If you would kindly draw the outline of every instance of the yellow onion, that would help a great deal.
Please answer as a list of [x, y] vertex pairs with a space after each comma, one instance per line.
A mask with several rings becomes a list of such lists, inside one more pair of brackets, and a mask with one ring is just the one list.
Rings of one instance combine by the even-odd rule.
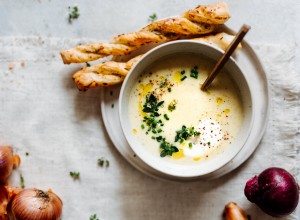
[[14, 218], [16, 220], [59, 220], [61, 216], [62, 212], [62, 206], [63, 204], [60, 198], [50, 190], [46, 192], [35, 188], [33, 189], [25, 189], [18, 193], [12, 201], [11, 206], [11, 211]]
[[20, 157], [17, 155], [13, 155], [13, 152], [11, 147], [7, 146], [0, 146], [0, 182], [4, 182], [10, 175], [13, 169], [14, 165], [20, 166]]
[[229, 202], [225, 207], [224, 214], [224, 216], [226, 220], [247, 220], [248, 218], [246, 214], [243, 209], [240, 208], [237, 204], [233, 202]]
[[22, 189], [15, 187], [14, 187], [7, 185], [1, 185], [0, 188], [0, 220], [9, 219], [8, 215], [8, 211], [7, 209], [11, 200], [13, 199], [15, 195], [19, 193]]

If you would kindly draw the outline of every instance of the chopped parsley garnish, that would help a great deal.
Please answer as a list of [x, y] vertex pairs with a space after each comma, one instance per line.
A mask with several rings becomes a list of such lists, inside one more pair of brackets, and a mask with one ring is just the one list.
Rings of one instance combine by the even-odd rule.
[[156, 137], [157, 142], [159, 142], [163, 140], [163, 137], [161, 136], [157, 136], [159, 137]]
[[170, 86], [169, 88], [168, 86], [168, 92], [171, 92], [172, 91]]
[[177, 101], [175, 100], [173, 100], [168, 106], [168, 110], [171, 111], [171, 112], [175, 110], [176, 108]]
[[189, 143], [189, 148], [192, 148], [192, 143]]
[[90, 220], [100, 220], [98, 219], [96, 214], [90, 216]]
[[70, 172], [70, 176], [75, 180], [79, 179], [80, 177], [80, 173], [78, 172]]
[[155, 22], [153, 21], [157, 20], [158, 17], [157, 17], [156, 13], [153, 13], [153, 14], [149, 16], [148, 21], [151, 22]]
[[24, 189], [25, 187], [25, 182], [24, 178], [22, 174], [20, 174], [20, 178], [21, 188]]
[[144, 105], [143, 106], [143, 112], [147, 113], [151, 113], [155, 115], [153, 116], [159, 116], [159, 113], [157, 112], [159, 107], [165, 102], [163, 101], [158, 102], [157, 98], [151, 93], [152, 94], [147, 94], [146, 97], [146, 101]]
[[72, 6], [74, 7], [69, 6], [68, 8], [68, 12], [69, 14], [68, 19], [69, 23], [72, 23], [73, 20], [78, 18], [80, 14], [79, 11], [78, 7], [76, 6]]
[[172, 154], [177, 152], [179, 151], [177, 147], [173, 145], [166, 141], [165, 142], [165, 138], [162, 138], [160, 146], [161, 151], [160, 154], [161, 157], [170, 156], [172, 156]]
[[181, 73], [181, 75], [185, 74], [185, 70], [183, 70], [179, 73]]
[[109, 167], [110, 164], [108, 160], [103, 157], [102, 156], [99, 160], [98, 158], [98, 164], [100, 167], [104, 167], [104, 163], [105, 165], [105, 167]]
[[27, 156], [29, 156], [29, 153], [27, 152], [24, 154]]
[[193, 69], [191, 69], [190, 76], [191, 77], [192, 77], [196, 79], [198, 78], [198, 75], [199, 73], [197, 69], [199, 68], [196, 66], [195, 65]]
[[186, 76], [185, 76], [181, 78], [181, 81], [183, 81], [188, 77]]
[[190, 137], [195, 136], [199, 136], [200, 134], [199, 132], [195, 131], [194, 127], [187, 128], [185, 125], [183, 125], [181, 130], [176, 131], [175, 142], [183, 143], [186, 140]]
[[144, 129], [145, 127], [143, 123], [141, 126], [141, 129]]
[[114, 104], [113, 105], [112, 103], [111, 108], [114, 108]]
[[86, 61], [86, 66], [89, 67], [91, 66], [91, 64], [87, 62]]
[[144, 123], [148, 126], [148, 130], [146, 131], [149, 131], [156, 128], [156, 127], [158, 123], [158, 122], [152, 114], [151, 116], [147, 117], [149, 116], [144, 116], [144, 118], [143, 122], [146, 122]]
[[164, 118], [167, 120], [169, 120], [169, 116], [166, 114], [164, 114]]

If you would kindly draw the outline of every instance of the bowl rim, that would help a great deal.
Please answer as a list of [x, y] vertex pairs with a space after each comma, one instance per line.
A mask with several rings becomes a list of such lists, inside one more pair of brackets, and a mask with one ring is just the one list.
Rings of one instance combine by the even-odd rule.
[[[137, 66], [146, 59], [154, 52], [162, 48], [167, 47], [174, 44], [200, 44], [205, 46], [211, 49], [223, 54], [225, 52], [217, 47], [208, 43], [204, 42], [195, 41], [189, 40], [178, 40], [161, 44], [153, 48], [148, 51], [133, 65], [122, 84], [120, 92], [119, 105], [119, 117], [123, 133], [130, 147], [139, 158], [145, 163], [157, 171], [167, 175], [182, 178], [193, 178], [202, 177], [211, 173], [223, 167], [227, 164], [239, 153], [246, 143], [248, 139], [251, 132], [254, 119], [255, 115], [254, 116], [253, 96], [249, 82], [250, 82], [249, 78], [233, 57], [229, 59], [235, 66], [242, 75], [247, 85], [247, 89], [249, 94], [249, 98], [251, 105], [250, 117], [249, 126], [247, 130], [244, 138], [241, 145], [231, 157], [226, 160], [214, 170], [208, 170], [205, 172], [203, 172], [188, 174], [184, 172], [170, 172], [166, 169], [162, 169], [154, 164], [154, 163], [145, 158], [144, 154], [140, 153], [139, 147], [136, 147], [129, 136], [131, 132], [126, 129], [126, 124], [130, 124], [128, 120], [124, 120], [123, 115], [124, 110], [128, 106], [123, 106], [122, 101], [125, 95], [124, 92], [126, 90], [126, 86]], [[155, 60], [154, 62], [170, 55], [172, 54], [167, 54]], [[150, 64], [143, 69], [146, 69], [152, 64]], [[178, 51], [178, 53], [182, 53], [182, 51]], [[183, 53], [188, 53], [187, 51]]]

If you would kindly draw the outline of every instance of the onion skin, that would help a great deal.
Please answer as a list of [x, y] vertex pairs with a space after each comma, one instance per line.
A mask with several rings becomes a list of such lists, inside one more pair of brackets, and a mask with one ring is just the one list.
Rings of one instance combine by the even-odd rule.
[[62, 212], [62, 206], [63, 204], [60, 198], [54, 193], [50, 189], [46, 192], [38, 189], [25, 189], [16, 195], [11, 204], [11, 209], [12, 215], [15, 220], [59, 220], [61, 216]]
[[1, 183], [5, 182], [7, 178], [11, 175], [13, 169], [14, 161], [13, 152], [11, 147], [7, 146], [0, 146], [0, 181]]
[[274, 217], [282, 217], [291, 214], [296, 208], [298, 204], [299, 200], [299, 187], [296, 181], [292, 175], [285, 170], [281, 168], [276, 167], [272, 167], [265, 170], [259, 175], [254, 177], [247, 181], [244, 191], [245, 195], [250, 202], [254, 203], [260, 207], [264, 212]]
[[230, 202], [225, 206], [224, 215], [226, 220], [248, 220], [246, 213], [235, 203], [234, 202]]
[[22, 189], [15, 187], [14, 187], [7, 185], [1, 185], [0, 188], [0, 220], [9, 220], [8, 213], [8, 207], [10, 203], [10, 202], [14, 197], [15, 195], [19, 193]]

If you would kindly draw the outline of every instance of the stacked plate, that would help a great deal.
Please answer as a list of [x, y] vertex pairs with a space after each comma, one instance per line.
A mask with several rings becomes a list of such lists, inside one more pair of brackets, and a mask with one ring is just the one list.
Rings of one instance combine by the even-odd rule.
[[[261, 139], [265, 129], [268, 117], [269, 107], [269, 95], [266, 74], [259, 59], [250, 45], [245, 40], [242, 43], [243, 48], [236, 53], [234, 58], [242, 69], [249, 75], [254, 86], [253, 93], [253, 106], [256, 106], [253, 110], [254, 118], [252, 131], [241, 151], [228, 163], [219, 169], [200, 178], [185, 178], [170, 176], [164, 173], [158, 171], [148, 165], [139, 158], [130, 147], [123, 133], [121, 126], [119, 115], [119, 102], [118, 102], [121, 86], [103, 88], [101, 99], [101, 110], [105, 126], [110, 137], [113, 143], [122, 156], [131, 164], [139, 170], [144, 173], [155, 178], [180, 181], [205, 179], [206, 180], [216, 178], [232, 171], [246, 161], [254, 151], [258, 145]], [[222, 31], [224, 31], [230, 34], [236, 34], [226, 26], [224, 26]], [[144, 50], [151, 49], [149, 48], [144, 48]]]

